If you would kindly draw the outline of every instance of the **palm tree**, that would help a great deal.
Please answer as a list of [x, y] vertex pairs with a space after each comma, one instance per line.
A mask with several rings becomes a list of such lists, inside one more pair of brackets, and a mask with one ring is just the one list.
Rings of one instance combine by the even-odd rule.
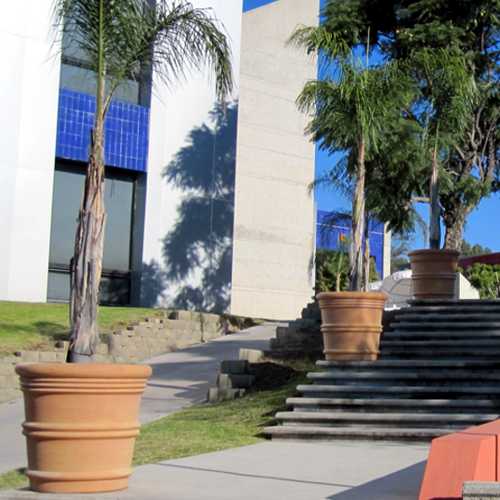
[[144, 68], [149, 68], [168, 85], [187, 76], [188, 71], [208, 67], [215, 76], [216, 93], [221, 100], [232, 90], [232, 71], [230, 49], [222, 26], [213, 16], [211, 10], [195, 8], [189, 1], [145, 0], [56, 0], [55, 13], [55, 26], [63, 41], [83, 53], [97, 76], [96, 110], [84, 190], [77, 226], [71, 272], [70, 318], [71, 331], [68, 360], [75, 362], [91, 361], [98, 342], [97, 315], [102, 264], [104, 234], [106, 214], [104, 204], [104, 122], [112, 97], [118, 86], [128, 79], [139, 80]]
[[430, 210], [429, 225], [429, 245], [431, 249], [439, 249], [441, 240], [441, 209], [439, 201], [440, 189], [440, 181], [454, 183], [456, 179], [446, 177], [447, 171], [439, 167], [441, 162], [445, 163], [453, 148], [457, 148], [459, 142], [470, 122], [477, 95], [477, 90], [472, 70], [464, 54], [451, 47], [435, 49], [427, 48], [419, 49], [410, 54], [406, 64], [408, 70], [420, 87], [420, 97], [415, 104], [415, 118], [421, 125], [421, 147], [422, 161], [430, 164], [429, 189]]
[[400, 118], [402, 109], [408, 106], [413, 94], [409, 81], [395, 64], [372, 66], [369, 59], [369, 42], [366, 48], [366, 60], [361, 62], [348, 47], [348, 43], [324, 26], [317, 27], [299, 27], [290, 38], [290, 43], [303, 48], [309, 53], [316, 53], [330, 70], [324, 79], [307, 82], [297, 100], [299, 110], [313, 115], [306, 129], [312, 140], [319, 143], [319, 147], [332, 153], [339, 152], [343, 153], [346, 172], [353, 182], [352, 211], [352, 224], [349, 281], [351, 290], [360, 291], [363, 285], [363, 243], [366, 220], [366, 163], [376, 152], [380, 146], [384, 135], [384, 127], [392, 121]]

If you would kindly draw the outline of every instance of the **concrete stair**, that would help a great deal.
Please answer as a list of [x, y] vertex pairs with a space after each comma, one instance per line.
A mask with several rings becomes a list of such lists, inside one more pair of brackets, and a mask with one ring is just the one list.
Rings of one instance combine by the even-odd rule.
[[265, 428], [265, 434], [275, 439], [367, 439], [427, 441], [435, 437], [496, 419], [500, 413], [500, 301], [447, 301], [419, 300], [412, 303], [411, 307], [398, 311], [381, 341], [380, 358], [376, 361], [341, 362], [321, 361], [317, 363], [318, 371], [309, 373], [308, 378], [311, 383], [297, 386], [298, 395], [287, 400], [288, 411], [280, 411], [275, 417], [277, 425]]

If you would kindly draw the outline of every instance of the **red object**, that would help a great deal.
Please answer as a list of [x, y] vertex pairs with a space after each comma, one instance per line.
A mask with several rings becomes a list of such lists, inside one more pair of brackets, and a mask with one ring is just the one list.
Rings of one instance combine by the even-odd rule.
[[475, 256], [467, 257], [459, 259], [459, 265], [462, 269], [466, 269], [476, 263], [479, 263], [493, 265], [500, 264], [500, 252], [496, 252], [498, 253], [493, 253]]
[[418, 500], [458, 500], [462, 498], [462, 490], [464, 481], [500, 481], [499, 453], [500, 419], [487, 424], [472, 427], [460, 432], [433, 439]]

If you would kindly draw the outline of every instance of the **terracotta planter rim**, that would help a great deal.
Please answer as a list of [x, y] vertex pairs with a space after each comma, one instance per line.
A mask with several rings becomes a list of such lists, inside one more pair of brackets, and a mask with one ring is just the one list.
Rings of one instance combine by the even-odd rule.
[[315, 296], [318, 300], [327, 299], [364, 299], [381, 300], [386, 301], [388, 297], [384, 292], [380, 292], [372, 291], [368, 292], [356, 291], [343, 291], [339, 292], [321, 292]]
[[446, 255], [452, 257], [460, 257], [460, 252], [456, 250], [448, 249], [418, 249], [408, 253], [409, 257], [422, 255], [435, 256], [442, 255]]
[[149, 378], [152, 372], [151, 366], [146, 365], [99, 363], [29, 363], [18, 364], [15, 369], [20, 376], [26, 378], [87, 378], [128, 379], [133, 378], [144, 379]]

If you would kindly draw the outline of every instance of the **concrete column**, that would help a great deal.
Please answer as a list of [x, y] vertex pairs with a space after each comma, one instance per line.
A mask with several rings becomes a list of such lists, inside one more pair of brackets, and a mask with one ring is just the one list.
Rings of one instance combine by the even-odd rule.
[[273, 319], [291, 319], [296, 317], [313, 295], [314, 233], [314, 202], [308, 191], [308, 186], [314, 180], [315, 147], [303, 133], [308, 119], [297, 110], [295, 100], [307, 80], [317, 78], [317, 65], [315, 59], [294, 48], [286, 47], [286, 42], [298, 24], [315, 25], [319, 21], [319, 0], [279, 0], [246, 12], [243, 17], [242, 48], [236, 177], [231, 313]]

